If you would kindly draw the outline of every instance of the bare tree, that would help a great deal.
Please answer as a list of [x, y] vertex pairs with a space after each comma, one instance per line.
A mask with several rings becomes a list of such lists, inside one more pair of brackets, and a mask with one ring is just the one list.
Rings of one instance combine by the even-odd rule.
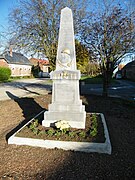
[[[109, 9], [107, 5], [107, 11], [103, 11], [103, 12], [100, 17], [96, 18], [96, 16], [91, 16], [87, 22], [87, 27], [85, 22], [85, 29], [82, 34], [83, 40], [86, 45], [87, 43], [87, 47], [91, 50], [98, 61], [99, 61], [101, 68], [103, 76], [103, 95], [106, 96], [108, 95], [108, 86], [110, 82], [112, 75], [113, 69], [116, 62], [126, 53], [133, 50], [134, 44], [134, 36], [135, 38], [134, 29], [134, 25], [130, 15], [124, 10], [119, 6]], [[132, 17], [133, 19], [133, 15], [132, 13]]]
[[43, 53], [49, 59], [52, 66], [53, 68], [55, 65], [56, 51], [57, 47], [58, 35], [59, 24], [60, 12], [62, 8], [66, 6], [67, 6], [73, 9], [75, 29], [76, 34], [79, 34], [81, 27], [82, 22], [86, 17], [87, 13], [86, 12], [86, 5], [85, 1], [81, 0], [46, 0], [28, 0], [30, 1], [24, 0], [20, 0], [20, 6], [19, 6], [12, 10], [13, 11], [9, 14], [10, 30], [11, 37], [9, 43], [14, 45], [17, 49], [22, 49], [26, 51], [24, 52], [30, 52], [34, 54], [38, 52]]

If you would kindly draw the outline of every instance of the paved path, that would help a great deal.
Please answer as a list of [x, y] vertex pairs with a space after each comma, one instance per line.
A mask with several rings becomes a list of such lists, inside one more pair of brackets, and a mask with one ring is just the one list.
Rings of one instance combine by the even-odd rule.
[[[0, 100], [5, 100], [13, 98], [24, 97], [30, 97], [38, 95], [42, 95], [46, 94], [51, 91], [52, 87], [52, 82], [48, 79], [39, 78], [37, 79], [22, 79], [18, 80], [8, 83], [4, 83], [0, 84]], [[116, 83], [110, 86], [109, 91], [109, 96], [118, 97], [131, 100], [135, 100], [135, 82], [128, 81], [122, 80], [117, 80], [118, 83]], [[102, 93], [102, 84], [84, 84], [86, 85], [81, 85], [80, 91], [81, 89], [81, 94], [94, 94], [101, 95]]]
[[52, 86], [50, 80], [44, 79], [21, 79], [12, 82], [6, 83], [1, 83], [0, 86], [0, 100], [5, 100], [13, 98], [24, 97], [30, 97], [43, 94], [47, 94], [51, 89]]

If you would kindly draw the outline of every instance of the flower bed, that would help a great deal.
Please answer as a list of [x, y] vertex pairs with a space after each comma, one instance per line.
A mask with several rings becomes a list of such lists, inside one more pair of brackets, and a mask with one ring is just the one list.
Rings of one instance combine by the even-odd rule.
[[104, 131], [104, 130], [100, 115], [98, 114], [91, 113], [91, 114], [88, 113], [86, 117], [86, 125], [85, 129], [81, 129], [71, 128], [67, 121], [63, 120], [61, 120], [55, 123], [55, 127], [53, 127], [47, 128], [41, 125], [42, 118], [40, 117], [39, 117], [35, 119], [26, 126], [20, 131], [16, 134], [16, 136], [21, 137], [34, 138], [38, 139], [51, 140], [67, 141], [82, 142], [96, 142], [101, 143], [105, 142]]

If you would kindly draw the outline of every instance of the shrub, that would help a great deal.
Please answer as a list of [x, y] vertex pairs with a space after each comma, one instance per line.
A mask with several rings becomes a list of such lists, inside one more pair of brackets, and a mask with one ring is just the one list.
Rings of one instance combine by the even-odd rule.
[[11, 75], [11, 71], [10, 68], [6, 67], [0, 67], [0, 81], [5, 82], [3, 81], [7, 81], [10, 77]]
[[41, 72], [41, 69], [39, 65], [35, 66], [33, 64], [31, 72], [34, 77], [38, 77], [39, 72]]
[[94, 77], [100, 74], [101, 73], [100, 66], [96, 63], [89, 63], [86, 68], [87, 74], [87, 75], [91, 75], [89, 76]]

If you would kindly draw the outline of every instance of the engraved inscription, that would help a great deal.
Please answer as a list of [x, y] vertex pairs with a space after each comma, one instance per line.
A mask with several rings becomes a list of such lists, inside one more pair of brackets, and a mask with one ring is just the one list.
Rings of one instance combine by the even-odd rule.
[[74, 100], [74, 91], [73, 87], [67, 84], [55, 84], [55, 91], [56, 89], [55, 94], [55, 100], [58, 102], [64, 102], [62, 101], [69, 102], [73, 102]]

